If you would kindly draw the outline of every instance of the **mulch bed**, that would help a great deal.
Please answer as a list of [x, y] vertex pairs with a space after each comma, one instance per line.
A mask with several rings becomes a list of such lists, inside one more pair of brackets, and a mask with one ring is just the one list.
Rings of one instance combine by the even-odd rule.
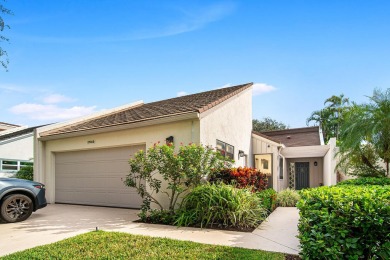
[[285, 257], [286, 260], [300, 260], [303, 258], [301, 258], [297, 255], [286, 254]]
[[[241, 232], [245, 232], [249, 233], [253, 232], [256, 228], [243, 228], [224, 226], [215, 226], [217, 225], [209, 226], [205, 226], [201, 227], [200, 225], [193, 225], [187, 227], [199, 228], [210, 229], [219, 230], [232, 231]], [[139, 223], [154, 224], [171, 226], [178, 227], [178, 226], [171, 225], [167, 224], [161, 223], [145, 222], [140, 219], [134, 221], [132, 222]]]

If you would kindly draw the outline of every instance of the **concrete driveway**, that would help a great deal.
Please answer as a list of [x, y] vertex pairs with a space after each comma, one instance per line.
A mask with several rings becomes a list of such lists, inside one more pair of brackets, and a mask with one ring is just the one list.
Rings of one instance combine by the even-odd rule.
[[11, 224], [0, 224], [0, 256], [37, 246], [51, 243], [96, 229], [108, 231], [118, 231], [128, 233], [193, 241], [203, 243], [232, 246], [295, 254], [299, 254], [299, 242], [297, 238], [297, 224], [299, 217], [298, 210], [294, 208], [277, 208], [270, 216], [268, 220], [262, 223], [258, 229], [251, 233], [192, 228], [179, 228], [170, 226], [138, 223], [131, 222], [137, 219], [138, 210], [100, 207], [54, 204], [50, 204], [46, 208], [36, 211], [27, 221]]

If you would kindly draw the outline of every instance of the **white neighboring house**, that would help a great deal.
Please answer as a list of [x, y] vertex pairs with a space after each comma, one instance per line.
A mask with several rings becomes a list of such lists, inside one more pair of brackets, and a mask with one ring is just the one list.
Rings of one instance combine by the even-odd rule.
[[16, 172], [25, 166], [33, 164], [34, 138], [34, 130], [38, 127], [17, 126], [19, 127], [10, 128], [6, 130], [0, 132], [0, 177], [10, 177], [14, 176]]
[[[36, 133], [34, 159], [35, 163], [34, 172], [34, 179], [46, 184], [46, 196], [48, 203], [62, 203], [139, 208], [142, 202], [135, 190], [125, 186], [123, 182], [129, 171], [128, 160], [138, 151], [147, 149], [157, 143], [173, 142], [177, 147], [181, 144], [196, 143], [213, 146], [227, 156], [235, 160], [235, 166], [255, 166], [255, 159], [263, 160], [263, 167], [270, 153], [273, 161], [268, 164], [270, 178], [272, 187], [276, 190], [284, 189], [288, 186], [278, 181], [279, 158], [286, 158], [281, 152], [283, 144], [269, 140], [252, 132], [252, 83], [240, 85], [149, 103], [138, 102], [68, 122], [37, 128]], [[313, 152], [313, 157], [320, 156], [325, 174], [332, 173], [332, 166], [327, 157], [330, 145], [309, 150], [303, 157]], [[271, 150], [261, 150], [255, 140], [270, 142]], [[330, 179], [326, 175], [323, 179], [324, 185], [331, 183], [324, 180]], [[287, 180], [287, 172], [283, 171], [283, 181]], [[318, 155], [317, 150], [322, 152]], [[283, 165], [288, 163], [284, 160]]]

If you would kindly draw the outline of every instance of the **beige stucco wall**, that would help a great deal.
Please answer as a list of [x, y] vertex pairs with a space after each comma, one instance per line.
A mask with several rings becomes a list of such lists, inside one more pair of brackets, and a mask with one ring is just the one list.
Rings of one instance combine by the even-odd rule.
[[[55, 153], [58, 152], [83, 150], [103, 148], [125, 146], [140, 144], [145, 144], [147, 149], [158, 142], [165, 143], [165, 139], [170, 136], [174, 136], [174, 142], [178, 147], [181, 142], [185, 144], [192, 142], [200, 143], [199, 132], [199, 120], [195, 119], [193, 120], [188, 120], [171, 123], [161, 124], [110, 132], [95, 134], [45, 141], [36, 141], [35, 160], [34, 178], [38, 181], [45, 183], [47, 188], [46, 198], [49, 203], [55, 203]], [[166, 196], [160, 193], [158, 197], [162, 200]], [[90, 143], [87, 141], [94, 141], [94, 143]]]
[[[323, 158], [290, 158], [286, 160], [288, 164], [292, 162], [309, 162], [309, 183], [310, 187], [317, 187], [321, 185], [321, 184], [324, 185], [323, 174], [323, 167], [324, 161], [323, 163]], [[317, 162], [317, 166], [313, 166], [315, 161]]]
[[[217, 139], [234, 146], [234, 154], [235, 166], [251, 166], [253, 160], [251, 150], [252, 113], [252, 88], [249, 88], [226, 101], [205, 112], [200, 115], [200, 142], [205, 145], [211, 145], [215, 148]], [[240, 149], [248, 156], [244, 157], [238, 158], [238, 153]]]
[[1, 142], [0, 143], [0, 158], [9, 159], [27, 160], [31, 160], [33, 157], [33, 148], [34, 138], [32, 133], [26, 135], [15, 138]]
[[323, 176], [324, 185], [327, 186], [335, 185], [337, 182], [337, 173], [336, 169], [337, 161], [336, 153], [337, 155], [336, 138], [331, 138], [328, 143], [330, 147], [327, 153], [324, 157]]

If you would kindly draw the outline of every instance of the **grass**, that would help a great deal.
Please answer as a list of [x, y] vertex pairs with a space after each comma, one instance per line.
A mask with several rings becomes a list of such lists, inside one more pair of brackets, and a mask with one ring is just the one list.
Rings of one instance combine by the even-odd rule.
[[284, 254], [248, 249], [224, 246], [210, 245], [164, 238], [157, 238], [117, 232], [111, 232], [97, 231], [80, 235], [51, 244], [37, 247], [5, 256], [1, 260], [12, 259], [284, 259]]

